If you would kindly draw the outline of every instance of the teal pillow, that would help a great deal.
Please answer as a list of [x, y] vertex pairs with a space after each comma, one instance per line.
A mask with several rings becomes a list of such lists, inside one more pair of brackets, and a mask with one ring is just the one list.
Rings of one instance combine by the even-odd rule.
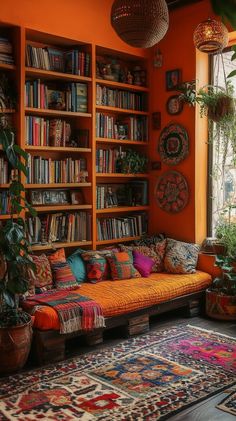
[[77, 249], [74, 253], [67, 258], [67, 261], [78, 283], [81, 283], [85, 281], [86, 279], [86, 267], [84, 262], [81, 256], [81, 253], [83, 253], [86, 251], [82, 249]]

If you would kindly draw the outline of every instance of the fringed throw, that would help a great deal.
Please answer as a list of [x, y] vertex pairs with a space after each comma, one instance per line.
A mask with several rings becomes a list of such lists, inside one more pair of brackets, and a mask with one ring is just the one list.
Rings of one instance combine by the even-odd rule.
[[60, 333], [64, 334], [74, 332], [80, 330], [88, 331], [97, 328], [105, 327], [105, 320], [100, 305], [88, 297], [76, 293], [63, 291], [51, 291], [36, 295], [35, 295], [27, 299], [28, 302], [32, 301], [41, 305], [47, 305], [54, 308], [57, 311], [60, 323]]

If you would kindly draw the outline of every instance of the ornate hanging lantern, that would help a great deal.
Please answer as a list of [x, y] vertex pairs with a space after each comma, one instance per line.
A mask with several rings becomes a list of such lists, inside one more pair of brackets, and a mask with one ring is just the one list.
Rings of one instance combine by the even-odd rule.
[[162, 39], [168, 30], [169, 20], [168, 8], [165, 0], [114, 0], [111, 11], [111, 24], [114, 29], [120, 38], [128, 44], [135, 47], [144, 48], [151, 47]]
[[219, 21], [213, 20], [209, 18], [209, 19], [203, 22], [198, 25], [194, 32], [193, 38], [195, 47], [201, 51], [207, 53], [216, 53], [220, 52], [227, 46], [228, 42], [228, 31], [224, 24]]

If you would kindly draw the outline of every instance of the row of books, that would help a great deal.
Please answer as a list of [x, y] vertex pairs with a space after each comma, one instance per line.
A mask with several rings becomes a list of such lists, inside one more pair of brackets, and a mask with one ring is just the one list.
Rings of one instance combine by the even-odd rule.
[[0, 62], [6, 64], [14, 64], [14, 61], [12, 53], [12, 44], [8, 39], [4, 37], [0, 37]]
[[139, 117], [133, 116], [129, 116], [120, 120], [117, 120], [117, 117], [112, 116], [101, 113], [96, 113], [96, 137], [115, 139], [123, 140], [127, 139], [137, 141], [144, 141], [144, 142], [148, 140], [148, 127], [147, 118], [144, 116]]
[[97, 238], [99, 241], [117, 239], [127, 237], [135, 237], [143, 235], [147, 232], [147, 216], [145, 213], [141, 213], [132, 216], [116, 218], [107, 218], [97, 219]]
[[54, 242], [63, 242], [86, 241], [91, 240], [91, 214], [84, 212], [77, 212], [75, 213], [61, 213], [42, 215], [28, 218], [27, 221], [28, 233], [28, 237], [31, 244], [46, 244]]
[[9, 195], [7, 191], [3, 191], [1, 192], [0, 193], [0, 213], [1, 215], [5, 215], [10, 213], [10, 200]]
[[8, 165], [8, 161], [5, 160], [4, 157], [0, 157], [0, 184], [5, 184], [9, 182], [9, 178]]
[[145, 93], [139, 93], [126, 91], [117, 89], [113, 89], [97, 84], [96, 91], [96, 104], [99, 105], [114, 107], [139, 111], [145, 111], [147, 106], [147, 101]]
[[82, 76], [90, 76], [90, 54], [79, 50], [80, 49], [75, 49], [68, 51], [64, 51], [60, 49], [49, 47], [42, 48], [33, 46], [29, 44], [26, 47], [26, 66], [47, 70], [74, 74]]
[[111, 208], [115, 207], [128, 206], [143, 206], [148, 205], [148, 184], [146, 180], [135, 180], [128, 183], [122, 184], [110, 184], [98, 185], [96, 188], [96, 205], [97, 209]]
[[52, 109], [69, 111], [76, 112], [87, 112], [88, 107], [87, 90], [87, 84], [81, 83], [72, 83], [66, 84], [64, 90], [60, 89], [56, 89], [55, 87], [50, 87], [43, 82], [39, 79], [33, 81], [29, 80], [25, 82], [25, 106], [30, 107], [44, 109]]
[[40, 184], [63, 183], [79, 183], [84, 181], [84, 177], [86, 172], [87, 163], [85, 158], [74, 160], [71, 158], [67, 158], [63, 160], [52, 160], [51, 158], [47, 159], [40, 156], [33, 156], [29, 155], [28, 162], [28, 169], [27, 184]]
[[71, 125], [64, 120], [58, 119], [46, 119], [38, 117], [32, 116], [25, 116], [25, 135], [26, 145], [41, 146], [64, 146], [69, 143], [71, 132]]
[[113, 149], [97, 149], [96, 152], [96, 172], [99, 173], [116, 173], [117, 171], [117, 162], [120, 156], [120, 152], [119, 149], [115, 148]]

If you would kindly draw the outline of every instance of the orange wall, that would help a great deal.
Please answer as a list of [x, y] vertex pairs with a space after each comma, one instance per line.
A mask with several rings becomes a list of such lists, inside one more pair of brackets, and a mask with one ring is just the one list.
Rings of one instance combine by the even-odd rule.
[[[197, 181], [195, 177], [195, 110], [186, 105], [183, 112], [179, 116], [171, 117], [166, 112], [166, 102], [168, 97], [175, 93], [165, 91], [165, 71], [177, 68], [182, 69], [183, 80], [191, 80], [195, 78], [196, 65], [195, 52], [192, 40], [193, 31], [197, 24], [212, 15], [208, 0], [203, 1], [176, 11], [170, 14], [170, 28], [165, 38], [159, 45], [163, 55], [164, 63], [162, 69], [154, 69], [150, 61], [151, 111], [161, 111], [162, 117], [162, 128], [171, 121], [179, 122], [185, 126], [188, 131], [190, 139], [190, 156], [173, 169], [181, 171], [186, 177], [189, 183], [190, 195], [189, 205], [179, 214], [169, 214], [159, 209], [155, 203], [154, 190], [157, 178], [163, 171], [172, 168], [162, 165], [162, 171], [152, 171], [151, 184], [151, 203], [150, 224], [152, 232], [162, 231], [173, 237], [185, 240], [193, 241], [197, 238], [195, 231], [195, 185]], [[154, 55], [152, 50], [143, 51], [130, 47], [120, 40], [113, 30], [110, 24], [110, 11], [113, 0], [1, 0], [1, 21], [11, 23], [61, 36], [102, 45], [106, 47], [141, 55]], [[160, 160], [157, 151], [157, 144], [160, 132], [156, 130], [151, 133], [151, 154], [152, 160]], [[203, 165], [199, 163], [196, 156], [196, 165]]]
[[[176, 116], [170, 116], [166, 111], [166, 104], [168, 97], [175, 94], [175, 92], [165, 90], [165, 74], [166, 70], [177, 69], [182, 69], [182, 81], [192, 80], [196, 78], [196, 52], [193, 43], [193, 31], [199, 23], [212, 15], [211, 9], [208, 1], [202, 1], [202, 2], [190, 5], [182, 9], [170, 14], [170, 28], [165, 38], [160, 42], [159, 46], [163, 56], [163, 67], [159, 69], [151, 67], [152, 104], [151, 105], [152, 111], [161, 111], [162, 122], [161, 129], [171, 122], [181, 123], [187, 130], [190, 140], [190, 152], [188, 157], [177, 166], [169, 166], [162, 164], [162, 169], [159, 171], [152, 171], [151, 193], [154, 192], [157, 179], [164, 171], [173, 169], [181, 172], [186, 178], [189, 185], [190, 195], [190, 199], [188, 204], [183, 211], [176, 214], [170, 214], [159, 209], [156, 203], [154, 195], [152, 195], [150, 224], [153, 232], [158, 231], [162, 231], [170, 236], [188, 241], [201, 241], [206, 233], [205, 216], [203, 211], [201, 219], [197, 218], [198, 223], [203, 223], [205, 228], [202, 230], [200, 238], [196, 233], [195, 226], [196, 217], [195, 204], [206, 209], [206, 195], [200, 199], [195, 197], [195, 181], [198, 187], [198, 180], [195, 179], [195, 158], [197, 167], [204, 166], [204, 161], [201, 153], [201, 161], [195, 154], [195, 109], [185, 104], [182, 113]], [[160, 160], [157, 150], [159, 136], [161, 131], [157, 130], [152, 132], [152, 143], [151, 154], [152, 160]], [[206, 138], [203, 136], [197, 140], [205, 147]], [[197, 204], [194, 200], [198, 200]]]

